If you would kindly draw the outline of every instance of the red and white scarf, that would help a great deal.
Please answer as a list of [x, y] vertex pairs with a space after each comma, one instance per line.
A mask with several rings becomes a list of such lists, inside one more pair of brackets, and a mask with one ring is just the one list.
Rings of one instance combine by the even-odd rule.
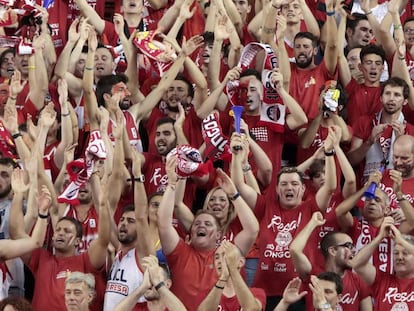
[[106, 159], [106, 149], [99, 130], [95, 130], [90, 133], [89, 143], [85, 151], [85, 158], [77, 159], [67, 164], [67, 170], [71, 181], [58, 198], [58, 203], [67, 203], [73, 205], [79, 205], [78, 196], [80, 188], [88, 181], [92, 174], [94, 169], [94, 162], [99, 159]]

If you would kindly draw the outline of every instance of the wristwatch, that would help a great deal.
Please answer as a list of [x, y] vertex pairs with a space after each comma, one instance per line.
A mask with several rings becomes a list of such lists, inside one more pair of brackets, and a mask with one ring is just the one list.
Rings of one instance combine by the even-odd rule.
[[142, 174], [142, 175], [133, 178], [134, 182], [139, 182], [143, 183], [145, 180], [145, 175]]
[[332, 309], [331, 305], [327, 302], [324, 303], [318, 306], [318, 310], [332, 310]]
[[396, 195], [396, 198], [397, 202], [401, 202], [402, 201], [407, 200], [407, 195], [403, 194], [402, 192], [398, 192]]

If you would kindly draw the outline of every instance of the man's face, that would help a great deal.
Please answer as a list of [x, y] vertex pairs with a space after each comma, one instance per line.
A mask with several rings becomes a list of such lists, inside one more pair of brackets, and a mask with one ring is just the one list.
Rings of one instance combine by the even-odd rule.
[[248, 1], [249, 0], [233, 0], [233, 2], [235, 5], [237, 10], [240, 15], [243, 22], [247, 21], [247, 17], [251, 10], [251, 6]]
[[336, 310], [336, 307], [339, 302], [340, 298], [340, 296], [337, 292], [335, 283], [330, 281], [320, 279], [319, 282], [320, 285], [323, 289], [326, 300], [331, 306], [333, 310]]
[[298, 24], [301, 20], [302, 16], [302, 12], [300, 4], [298, 0], [294, 0], [282, 4], [281, 9], [281, 13], [286, 19], [287, 24]]
[[380, 79], [382, 73], [384, 68], [384, 64], [382, 59], [379, 55], [373, 54], [368, 54], [364, 56], [364, 58], [359, 66], [364, 76], [365, 81], [370, 83], [371, 84], [375, 84], [379, 83]]
[[245, 108], [246, 114], [256, 114], [260, 111], [261, 103], [263, 99], [263, 87], [262, 82], [258, 80], [255, 76], [248, 76], [240, 78], [240, 86], [241, 98], [243, 102]]
[[81, 53], [78, 60], [75, 65], [75, 71], [74, 73], [76, 77], [81, 78], [83, 77], [86, 60], [87, 54], [85, 53]]
[[404, 27], [403, 32], [404, 30], [404, 38], [407, 45], [412, 46], [414, 43], [414, 21], [410, 21], [405, 24]]
[[397, 140], [394, 144], [393, 149], [393, 161], [394, 169], [401, 172], [403, 178], [412, 177], [414, 176], [414, 155], [412, 145], [408, 143], [401, 142]]
[[194, 220], [190, 230], [191, 234], [191, 244], [197, 249], [203, 249], [210, 250], [215, 248], [217, 240], [219, 239], [220, 235], [216, 222], [213, 216], [208, 214], [199, 214]]
[[13, 167], [8, 165], [0, 165], [0, 199], [2, 199], [6, 198], [10, 194], [11, 188], [11, 175], [13, 171]]
[[89, 303], [93, 300], [93, 295], [89, 291], [87, 285], [83, 282], [78, 283], [70, 283], [66, 284], [65, 289], [65, 304], [68, 311], [89, 311]]
[[136, 224], [136, 220], [135, 213], [136, 212], [130, 211], [123, 213], [118, 224], [118, 239], [121, 244], [129, 245], [135, 242], [137, 238]]
[[6, 103], [8, 99], [10, 91], [10, 88], [8, 84], [3, 83], [1, 84], [0, 85], [0, 109], [2, 112], [4, 107], [3, 107]]
[[133, 14], [140, 14], [142, 10], [143, 6], [143, 1], [141, 0], [123, 0], [122, 2], [121, 9], [121, 13], [126, 14], [124, 13]]
[[159, 125], [156, 130], [155, 144], [158, 152], [160, 156], [166, 156], [176, 145], [176, 136], [174, 128], [172, 123], [165, 123], [160, 125]]
[[384, 111], [388, 113], [389, 114], [395, 114], [400, 112], [402, 108], [407, 102], [403, 95], [403, 87], [397, 86], [386, 85], [384, 89], [382, 96], [381, 94], [381, 99]]
[[385, 215], [387, 210], [387, 206], [386, 204], [387, 200], [387, 196], [384, 192], [379, 189], [376, 189], [375, 194], [375, 198], [371, 199], [365, 198], [363, 213], [364, 218], [369, 222], [370, 222], [383, 218]]
[[127, 86], [124, 82], [119, 82], [111, 87], [111, 94], [107, 95], [112, 96], [116, 94], [119, 94], [119, 102], [117, 103], [113, 102], [108, 96], [106, 99], [106, 108], [111, 111], [115, 111], [119, 109], [124, 110], [129, 108], [130, 104], [130, 96], [131, 94]]
[[112, 74], [113, 71], [115, 67], [115, 63], [114, 63], [112, 54], [110, 52], [107, 48], [101, 47], [96, 50], [95, 57], [95, 65], [94, 72], [97, 77], [100, 77]]
[[201, 57], [204, 65], [205, 63], [205, 65], [209, 64], [211, 52], [212, 52], [213, 44], [211, 43], [205, 43], [203, 47], [200, 52], [201, 52]]
[[52, 240], [53, 240], [53, 245], [55, 249], [61, 252], [67, 252], [77, 247], [80, 241], [80, 238], [76, 237], [76, 228], [74, 224], [70, 221], [66, 220], [62, 220], [57, 223]]
[[314, 48], [312, 44], [312, 40], [311, 40], [307, 38], [297, 38], [294, 43], [294, 52], [296, 63], [298, 67], [304, 69], [304, 68], [308, 68], [313, 62], [314, 55], [316, 54], [316, 48]]
[[92, 195], [91, 186], [89, 182], [86, 182], [79, 190], [78, 199], [80, 204], [90, 204], [92, 201]]
[[296, 173], [284, 173], [280, 176], [279, 180], [276, 191], [277, 191], [281, 205], [286, 208], [296, 208], [302, 201], [304, 193], [305, 187], [301, 181], [300, 176]]
[[393, 254], [394, 270], [397, 276], [402, 277], [413, 274], [414, 270], [414, 255], [406, 250], [404, 247], [399, 244], [396, 244], [394, 248]]
[[167, 93], [167, 101], [168, 107], [170, 111], [178, 112], [178, 103], [182, 103], [185, 107], [189, 102], [190, 100], [188, 86], [184, 81], [178, 80], [174, 80], [170, 87], [168, 88]]
[[347, 29], [348, 39], [348, 46], [351, 48], [358, 46], [365, 46], [369, 44], [373, 38], [373, 32], [371, 27], [368, 21], [366, 20], [361, 20], [356, 26], [353, 32], [351, 29]]
[[350, 269], [352, 268], [351, 263], [351, 261], [355, 255], [355, 250], [356, 250], [352, 240], [351, 237], [346, 234], [342, 233], [336, 233], [335, 236], [336, 243], [335, 250], [335, 262], [336, 266], [342, 269]]
[[12, 53], [6, 53], [0, 65], [1, 72], [1, 76], [4, 77], [10, 78], [13, 75], [15, 66], [14, 58], [14, 54]]
[[16, 54], [15, 57], [14, 61], [15, 65], [15, 69], [19, 70], [24, 78], [28, 76], [28, 61], [29, 55], [22, 55]]

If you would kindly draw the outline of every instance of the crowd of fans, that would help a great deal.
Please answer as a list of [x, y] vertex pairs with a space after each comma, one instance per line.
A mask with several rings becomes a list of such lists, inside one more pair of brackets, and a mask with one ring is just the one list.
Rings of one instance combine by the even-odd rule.
[[265, 310], [414, 310], [414, 159], [414, 19], [411, 15], [411, 2], [404, 0], [379, 1], [237, 0], [122, 0], [110, 20], [104, 20], [104, 0], [5, 1], [0, 0], [0, 301], [0, 310], [120, 310], [207, 310], [246, 311]]

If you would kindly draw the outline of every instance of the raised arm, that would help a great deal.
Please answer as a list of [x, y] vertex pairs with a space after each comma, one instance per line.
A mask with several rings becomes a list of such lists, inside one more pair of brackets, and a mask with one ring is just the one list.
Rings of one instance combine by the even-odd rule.
[[233, 244], [228, 241], [223, 241], [221, 245], [223, 246], [225, 254], [224, 257], [228, 272], [230, 277], [238, 300], [242, 310], [261, 311], [263, 307], [261, 303], [258, 299], [257, 300], [247, 285], [240, 273], [240, 258], [239, 249]]
[[29, 63], [28, 68], [29, 70], [28, 77], [30, 88], [28, 97], [31, 100], [38, 111], [44, 107], [44, 101], [46, 94], [48, 91], [48, 77], [45, 63], [42, 50], [44, 46], [44, 38], [38, 37], [33, 40], [34, 54], [29, 57]]
[[291, 243], [289, 247], [290, 253], [293, 263], [294, 267], [296, 271], [299, 275], [301, 279], [307, 279], [312, 270], [312, 264], [309, 259], [304, 253], [303, 251], [313, 231], [318, 227], [324, 225], [325, 221], [321, 212], [314, 212], [311, 219], [306, 225], [296, 236]]
[[88, 255], [92, 266], [96, 269], [100, 269], [104, 265], [106, 261], [106, 257], [107, 249], [110, 239], [111, 231], [110, 219], [109, 215], [108, 206], [107, 193], [111, 190], [107, 187], [108, 185], [107, 183], [103, 188], [100, 195], [99, 202], [99, 215], [98, 232], [98, 236], [96, 240], [92, 241], [88, 250]]
[[233, 133], [231, 140], [230, 147], [233, 153], [232, 157], [231, 166], [231, 176], [234, 183], [236, 187], [247, 204], [252, 210], [255, 207], [258, 195], [256, 191], [252, 188], [246, 184], [243, 175], [242, 166], [243, 156], [241, 153], [237, 153], [234, 147], [237, 146], [242, 146], [241, 138], [240, 134]]
[[238, 246], [243, 256], [247, 255], [252, 246], [255, 241], [259, 231], [259, 225], [257, 220], [255, 216], [252, 211], [243, 199], [237, 189], [230, 177], [224, 173], [221, 169], [217, 169], [218, 178], [217, 180], [219, 185], [226, 193], [232, 202], [234, 206], [237, 215], [239, 219], [242, 226], [242, 230], [235, 236], [234, 240], [234, 244]]
[[[338, 47], [337, 40], [337, 26], [335, 18], [335, 14], [327, 14], [326, 22], [327, 32], [327, 39], [324, 57], [325, 66], [330, 74], [334, 74], [336, 70], [338, 57], [337, 59], [337, 51]], [[326, 6], [326, 12], [334, 12], [334, 7], [333, 0], [325, 0]]]
[[319, 208], [323, 212], [325, 212], [329, 205], [330, 199], [332, 194], [336, 191], [337, 185], [336, 168], [334, 159], [333, 154], [334, 148], [333, 146], [335, 142], [336, 138], [334, 128], [330, 127], [328, 131], [329, 131], [328, 136], [324, 142], [325, 156], [325, 182], [321, 188], [316, 192], [315, 199]]
[[96, 30], [99, 34], [102, 34], [104, 30], [105, 26], [105, 22], [99, 15], [87, 2], [87, 0], [75, 0], [76, 3], [82, 15], [88, 18], [88, 22], [92, 25], [93, 25]]
[[151, 239], [147, 238], [149, 235], [148, 212], [148, 205], [147, 196], [143, 182], [137, 181], [139, 180], [135, 179], [142, 175], [141, 167], [142, 165], [141, 161], [141, 157], [138, 152], [135, 148], [131, 147], [132, 159], [132, 167], [134, 190], [134, 195], [135, 215], [137, 223], [137, 232], [136, 251], [136, 255], [139, 260], [140, 264], [143, 264], [142, 259], [145, 257], [155, 253], [154, 245], [152, 243]]
[[371, 256], [378, 247], [380, 243], [383, 239], [389, 235], [390, 229], [394, 222], [392, 217], [385, 217], [381, 225], [379, 234], [368, 244], [360, 250], [352, 260], [352, 267], [366, 283], [369, 286], [373, 284], [375, 280], [377, 271], [373, 264], [370, 261]]
[[282, 299], [273, 311], [287, 311], [290, 305], [298, 301], [304, 297], [307, 293], [306, 291], [300, 292], [300, 290], [302, 286], [302, 282], [300, 278], [296, 277], [297, 278], [292, 279], [285, 288], [283, 293], [283, 297]]
[[412, 205], [408, 200], [404, 199], [402, 190], [401, 185], [402, 187], [402, 173], [396, 170], [390, 170], [389, 172], [391, 180], [393, 181], [393, 190], [396, 195], [399, 202], [399, 206], [402, 210], [406, 219], [402, 221], [398, 229], [403, 233], [409, 234], [414, 228], [414, 209]]
[[159, 234], [164, 254], [168, 255], [175, 249], [179, 242], [180, 238], [172, 223], [174, 207], [174, 199], [176, 187], [177, 179], [175, 172], [176, 162], [176, 158], [172, 157], [167, 160], [166, 168], [168, 179], [168, 184], [161, 201], [160, 206], [158, 210], [158, 226]]

